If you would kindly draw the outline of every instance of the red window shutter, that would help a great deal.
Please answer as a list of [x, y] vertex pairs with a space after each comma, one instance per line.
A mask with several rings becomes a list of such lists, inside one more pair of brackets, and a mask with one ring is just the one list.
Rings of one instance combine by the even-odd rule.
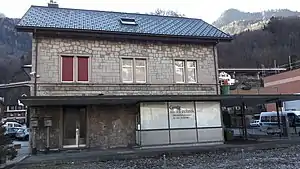
[[86, 57], [78, 57], [78, 81], [88, 81], [88, 71], [89, 73], [88, 69], [89, 71], [88, 66], [88, 59], [90, 58]]
[[62, 56], [62, 81], [73, 81], [73, 72], [74, 74], [73, 67], [74, 69], [73, 65], [74, 67], [73, 62], [73, 57], [71, 56]]

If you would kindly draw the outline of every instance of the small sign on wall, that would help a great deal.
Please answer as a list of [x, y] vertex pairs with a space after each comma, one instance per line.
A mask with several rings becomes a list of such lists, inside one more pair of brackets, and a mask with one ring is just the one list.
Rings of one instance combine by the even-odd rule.
[[169, 117], [170, 127], [173, 128], [192, 128], [196, 126], [195, 119], [195, 111], [194, 102], [170, 102], [168, 107], [169, 111]]
[[45, 119], [44, 122], [44, 126], [47, 127], [51, 127], [52, 125], [52, 120], [50, 119]]
[[169, 111], [170, 115], [172, 118], [173, 119], [187, 119], [194, 118], [195, 113], [194, 108], [183, 108], [179, 105], [170, 105], [169, 107]]
[[30, 125], [33, 127], [38, 127], [38, 120], [37, 119], [33, 119], [32, 121], [31, 119]]

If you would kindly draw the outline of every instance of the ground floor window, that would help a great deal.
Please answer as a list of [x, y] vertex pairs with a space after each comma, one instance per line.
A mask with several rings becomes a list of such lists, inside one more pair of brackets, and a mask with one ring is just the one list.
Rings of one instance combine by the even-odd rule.
[[153, 102], [149, 103], [140, 103], [140, 118], [137, 130], [137, 139], [138, 144], [143, 145], [154, 145], [175, 144], [182, 143], [213, 142], [223, 142], [223, 133], [221, 119], [221, 110], [219, 102], [158, 102], [156, 103]]

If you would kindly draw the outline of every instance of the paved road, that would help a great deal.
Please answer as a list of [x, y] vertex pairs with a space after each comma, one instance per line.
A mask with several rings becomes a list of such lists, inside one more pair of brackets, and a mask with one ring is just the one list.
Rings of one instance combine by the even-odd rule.
[[[291, 148], [280, 149], [249, 152], [243, 153], [244, 152], [236, 153], [238, 152], [218, 153], [199, 154], [197, 155], [166, 158], [166, 164], [168, 169], [291, 169], [300, 168], [300, 146], [289, 147]], [[68, 164], [58, 165], [52, 164], [54, 165], [46, 166], [41, 164], [38, 166], [34, 166], [22, 167], [22, 169], [45, 169], [43, 168], [52, 169], [113, 169], [164, 169], [164, 162], [163, 158], [157, 159], [145, 158], [143, 159], [129, 160], [119, 161], [97, 162], [90, 163], [78, 162], [75, 161]]]
[[29, 154], [29, 146], [28, 141], [13, 141], [13, 144], [21, 144], [21, 149], [18, 150], [18, 155], [24, 155]]

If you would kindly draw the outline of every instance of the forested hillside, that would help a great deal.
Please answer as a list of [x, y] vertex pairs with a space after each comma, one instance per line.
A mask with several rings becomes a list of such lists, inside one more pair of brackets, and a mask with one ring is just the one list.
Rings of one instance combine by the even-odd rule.
[[289, 17], [287, 18], [271, 18], [270, 22], [266, 25], [263, 29], [254, 31], [247, 31], [234, 36], [234, 40], [230, 43], [223, 43], [218, 45], [218, 52], [220, 67], [247, 67], [249, 68], [260, 67], [263, 65], [266, 67], [272, 67], [275, 59], [278, 65], [288, 63], [288, 56], [292, 56], [292, 59], [295, 60], [300, 56], [300, 17]]
[[22, 64], [27, 63], [25, 62], [30, 63], [31, 47], [31, 38], [30, 34], [17, 32], [15, 29], [15, 25], [18, 23], [19, 19], [13, 19], [4, 17], [0, 17], [0, 84], [2, 83], [14, 81], [19, 79], [14, 79], [15, 76], [18, 76]]
[[[15, 29], [15, 25], [18, 23], [19, 19], [13, 19], [4, 17], [0, 13], [0, 83], [6, 83], [29, 80], [29, 78], [23, 70], [22, 65], [31, 63], [31, 38], [30, 34], [17, 32]], [[17, 99], [20, 95], [24, 93], [28, 94], [28, 87], [23, 87], [21, 88], [12, 88], [8, 90], [0, 89], [0, 96], [6, 96], [4, 101], [8, 104], [15, 104]]]

